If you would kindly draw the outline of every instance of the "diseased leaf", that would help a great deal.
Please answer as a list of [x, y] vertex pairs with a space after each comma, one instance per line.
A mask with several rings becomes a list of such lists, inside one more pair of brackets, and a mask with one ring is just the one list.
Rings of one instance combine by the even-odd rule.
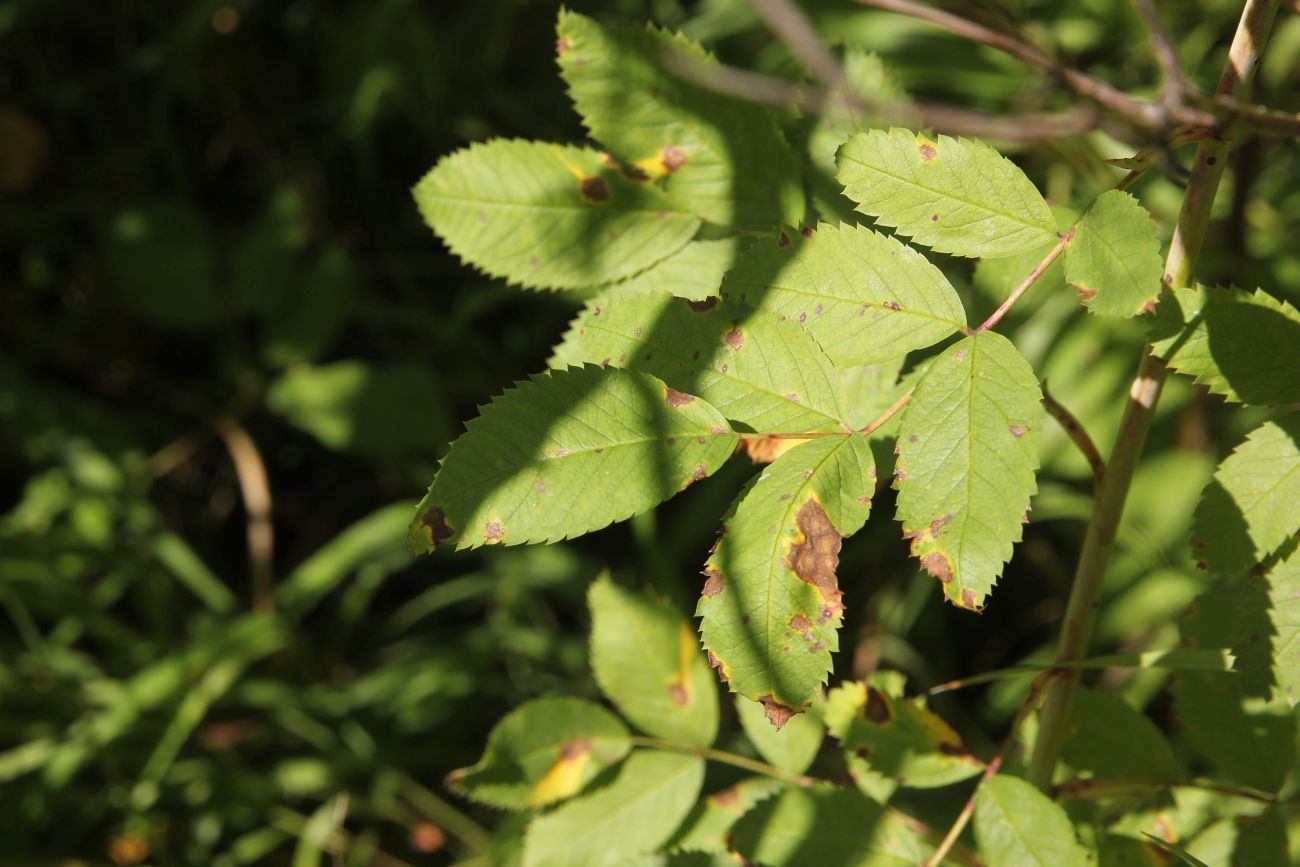
[[530, 141], [499, 139], [466, 148], [443, 158], [412, 190], [423, 218], [457, 256], [485, 272], [529, 288], [577, 288], [616, 281], [633, 275], [680, 250], [694, 235], [701, 221], [668, 200], [658, 188], [626, 179], [600, 152], [586, 148]]
[[525, 836], [523, 867], [613, 867], [628, 859], [653, 852], [668, 840], [694, 805], [703, 781], [704, 761], [692, 755], [638, 749], [626, 760], [611, 783], [533, 820]]
[[1300, 326], [1300, 313], [1292, 305], [1258, 290], [1252, 293], [1233, 288], [1200, 287], [1178, 289], [1161, 300], [1149, 335], [1155, 354], [1166, 361], [1170, 367], [1231, 401], [1254, 405], [1300, 403]]
[[1267, 577], [1272, 661], [1275, 683], [1293, 709], [1300, 701], [1300, 546], [1296, 546], [1285, 559], [1273, 566]]
[[797, 321], [809, 330], [837, 366], [888, 362], [916, 349], [925, 348], [965, 328], [965, 314], [955, 290], [941, 272], [920, 253], [896, 240], [859, 226], [835, 226], [822, 223], [814, 230], [781, 234], [775, 242], [754, 243], [723, 280], [722, 294], [735, 302], [767, 310]]
[[592, 618], [591, 663], [598, 685], [628, 720], [648, 734], [674, 742], [703, 748], [712, 745], [718, 729], [717, 686], [707, 668], [695, 634], [684, 619], [663, 604], [618, 587], [605, 577], [592, 584], [588, 595]]
[[453, 443], [412, 524], [409, 537], [414, 551], [427, 551], [448, 540], [458, 549], [483, 545], [552, 542], [598, 529], [647, 509], [715, 471], [733, 451], [738, 439], [717, 409], [644, 373], [587, 366], [537, 375], [499, 396], [468, 424], [465, 433]]
[[1238, 657], [1236, 672], [1182, 671], [1170, 687], [1186, 742], [1207, 759], [1223, 779], [1265, 792], [1277, 792], [1295, 761], [1296, 718], [1279, 701], [1268, 705], [1253, 697], [1268, 693], [1271, 679], [1270, 648], [1262, 633], [1267, 627], [1266, 590], [1261, 579], [1247, 576], [1237, 580], [1220, 582], [1196, 599], [1180, 626], [1185, 644], [1194, 648], [1232, 645]]
[[981, 332], [951, 346], [938, 356], [918, 383], [905, 411], [898, 438], [895, 483], [898, 493], [897, 514], [914, 555], [929, 574], [941, 580], [946, 598], [962, 607], [978, 611], [1011, 555], [1013, 544], [1020, 539], [1030, 499], [1036, 488], [1034, 473], [1038, 465], [1036, 442], [1044, 417], [1038, 383], [1031, 367], [1007, 339], [993, 332]]
[[571, 326], [551, 362], [552, 366], [590, 363], [641, 370], [661, 378], [673, 388], [702, 397], [733, 422], [764, 433], [845, 430], [846, 413], [838, 373], [814, 338], [795, 322], [780, 322], [768, 312], [751, 310], [729, 301], [692, 302], [658, 293], [643, 292], [624, 296], [604, 293], [592, 300]]
[[667, 850], [675, 852], [701, 852], [722, 853], [727, 851], [727, 838], [731, 829], [738, 820], [758, 803], [774, 795], [785, 787], [785, 783], [770, 777], [750, 777], [711, 795], [696, 803], [678, 831], [666, 845]]
[[740, 252], [740, 244], [734, 237], [724, 239], [691, 241], [675, 253], [636, 275], [608, 287], [606, 294], [628, 294], [651, 291], [699, 301], [718, 295], [724, 274], [730, 268]]
[[790, 774], [803, 774], [817, 756], [825, 736], [825, 727], [816, 713], [799, 714], [792, 717], [779, 729], [774, 728], [767, 720], [763, 705], [741, 696], [736, 696], [736, 710], [743, 730], [763, 758], [770, 764]]
[[1108, 780], [1134, 780], [1158, 782], [1174, 782], [1184, 778], [1184, 772], [1164, 736], [1152, 721], [1132, 707], [1121, 696], [1080, 688], [1071, 703], [1071, 723], [1062, 750], [1063, 757], [1075, 770], [1090, 772], [1093, 777]]
[[851, 758], [851, 770], [866, 770], [897, 781], [899, 785], [916, 788], [942, 787], [982, 772], [984, 764], [972, 755], [956, 732], [926, 707], [921, 699], [908, 700], [878, 685], [861, 682], [848, 682], [831, 691], [824, 710], [826, 725]]
[[603, 28], [590, 18], [566, 10], [560, 14], [557, 36], [560, 69], [575, 107], [592, 136], [647, 186], [660, 181], [676, 206], [702, 216], [708, 223], [762, 230], [795, 223], [803, 216], [804, 202], [795, 156], [780, 133], [771, 112], [751, 101], [725, 96], [692, 83], [664, 69], [664, 55], [674, 51], [707, 68], [718, 63], [697, 44], [681, 36], [654, 28]]
[[1110, 190], [1101, 194], [1089, 207], [1075, 228], [1075, 235], [1064, 250], [1064, 270], [1066, 279], [1078, 291], [1080, 298], [1090, 312], [1117, 318], [1126, 318], [1152, 311], [1161, 290], [1162, 264], [1159, 253], [1160, 245], [1155, 224], [1136, 199], [1124, 191]]
[[987, 867], [1085, 867], [1092, 862], [1087, 852], [1077, 839], [1073, 826], [1063, 809], [1032, 785], [1015, 777], [995, 775], [981, 785], [976, 801], [974, 825], [979, 854]]
[[705, 567], [706, 580], [697, 609], [704, 643], [713, 664], [735, 693], [763, 703], [768, 720], [777, 727], [810, 704], [831, 668], [831, 652], [839, 648], [837, 631], [844, 608], [835, 572], [842, 539], [860, 529], [867, 517], [874, 488], [871, 451], [864, 437], [853, 435], [813, 439], [785, 453], [758, 475], [738, 497], [725, 519], [719, 540]]
[[1196, 510], [1192, 534], [1193, 554], [1215, 574], [1231, 574], [1247, 570], [1273, 552], [1300, 529], [1300, 417], [1289, 415], [1265, 423], [1255, 430], [1219, 465]]
[[630, 748], [629, 733], [618, 718], [600, 706], [577, 698], [553, 697], [533, 700], [507, 715], [492, 729], [483, 755], [475, 766], [454, 771], [446, 777], [448, 786], [462, 795], [499, 808], [518, 809], [543, 806], [575, 795], [604, 769], [622, 760]]
[[939, 252], [968, 257], [997, 257], [1017, 254], [1056, 238], [1056, 224], [1045, 201], [1019, 168], [982, 142], [939, 135], [936, 142], [904, 129], [893, 128], [888, 131], [874, 130], [855, 134], [838, 150], [838, 179], [859, 210], [876, 218], [878, 223], [896, 228], [898, 232]]
[[929, 852], [898, 813], [888, 811], [856, 790], [819, 784], [809, 788], [786, 789], [779, 797], [766, 800], [751, 810], [736, 824], [733, 834], [733, 849], [751, 863], [773, 867], [912, 867], [923, 862]]

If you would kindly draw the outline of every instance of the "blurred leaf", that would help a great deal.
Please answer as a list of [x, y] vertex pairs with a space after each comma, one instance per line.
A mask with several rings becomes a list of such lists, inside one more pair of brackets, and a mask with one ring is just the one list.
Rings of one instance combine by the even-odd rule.
[[630, 748], [628, 732], [619, 719], [599, 706], [579, 699], [556, 697], [533, 700], [507, 715], [492, 729], [484, 754], [476, 765], [450, 773], [447, 784], [460, 794], [493, 806], [514, 809], [541, 806], [574, 796], [602, 771], [623, 759]]
[[276, 590], [277, 600], [294, 616], [301, 616], [364, 564], [385, 561], [387, 571], [394, 571], [411, 560], [406, 544], [406, 531], [412, 511], [408, 504], [399, 503], [382, 508], [339, 532], [328, 542], [300, 564], [279, 583]]
[[1066, 812], [1032, 785], [1020, 779], [1004, 775], [995, 775], [981, 784], [975, 806], [974, 825], [979, 854], [989, 867], [1086, 867], [1092, 860], [1077, 838]]
[[[738, 820], [758, 803], [772, 796], [783, 789], [785, 784], [771, 777], [749, 777], [696, 803], [678, 831], [664, 847], [671, 851], [723, 853], [728, 851], [729, 832]], [[737, 705], [757, 706], [750, 702], [740, 701]], [[766, 730], [772, 731], [766, 722], [759, 719]]]
[[334, 342], [346, 324], [356, 302], [353, 287], [356, 280], [352, 261], [342, 249], [335, 247], [327, 250], [303, 273], [295, 275], [281, 306], [263, 321], [261, 355], [269, 366], [277, 368], [312, 361], [322, 355]]
[[200, 211], [180, 202], [160, 202], [119, 211], [102, 239], [102, 254], [116, 293], [137, 317], [152, 325], [191, 330], [206, 328], [223, 315], [224, 307], [214, 285], [215, 255], [209, 229]]
[[604, 577], [593, 584], [588, 595], [592, 618], [591, 663], [598, 685], [625, 717], [648, 734], [676, 743], [708, 748], [716, 738], [718, 725], [717, 686], [704, 661], [695, 633], [682, 618], [665, 604], [622, 589]]
[[736, 712], [745, 734], [768, 763], [789, 774], [803, 774], [817, 756], [825, 736], [825, 729], [815, 704], [813, 711], [793, 716], [778, 730], [767, 720], [763, 705], [738, 695], [735, 699]]
[[527, 867], [598, 867], [652, 852], [665, 843], [685, 818], [699, 794], [704, 774], [704, 760], [691, 755], [638, 749], [627, 760], [609, 784], [535, 819], [527, 831], [523, 863]]
[[1089, 772], [1093, 777], [1109, 780], [1144, 780], [1158, 782], [1172, 782], [1182, 779], [1185, 773], [1163, 735], [1151, 720], [1136, 710], [1118, 695], [1079, 688], [1071, 704], [1071, 719], [1061, 756], [1077, 771]]

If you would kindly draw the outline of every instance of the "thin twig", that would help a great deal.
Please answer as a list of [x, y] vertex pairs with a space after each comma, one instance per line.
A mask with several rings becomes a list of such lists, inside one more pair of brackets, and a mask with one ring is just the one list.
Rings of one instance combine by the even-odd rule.
[[802, 788], [807, 788], [815, 782], [814, 778], [803, 775], [790, 774], [766, 763], [740, 755], [717, 749], [703, 749], [660, 739], [640, 736], [633, 736], [628, 739], [632, 745], [697, 755], [703, 758], [771, 777]]
[[1191, 788], [1274, 805], [1279, 803], [1279, 798], [1238, 788], [1209, 783], [1181, 782], [1175, 784], [1146, 782], [1130, 780], [1110, 780], [1090, 778], [1078, 778], [1064, 781], [1053, 788], [1053, 796], [1080, 799], [1104, 796], [1128, 791], [1147, 792], [1161, 791], [1171, 788]]
[[[1087, 651], [1104, 575], [1112, 553], [1123, 507], [1153, 419], [1167, 369], [1147, 346], [1132, 387], [1086, 533], [1062, 625], [1056, 660], [1069, 661], [1079, 658]], [[1215, 138], [1200, 143], [1166, 261], [1163, 281], [1167, 288], [1188, 285], [1206, 235], [1211, 207], [1220, 183], [1233, 130], [1229, 125]], [[1216, 93], [1237, 98], [1247, 93], [1277, 10], [1278, 0], [1246, 0]], [[1027, 775], [1029, 781], [1045, 791], [1050, 787], [1066, 732], [1071, 702], [1079, 676], [1069, 671], [1053, 684], [1047, 695]]]
[[1062, 113], [996, 116], [943, 104], [919, 102], [878, 103], [866, 99], [862, 95], [838, 90], [834, 92], [734, 67], [705, 62], [683, 51], [667, 51], [661, 60], [667, 70], [683, 80], [714, 92], [781, 109], [806, 113], [845, 116], [852, 112], [869, 114], [882, 123], [1015, 143], [1048, 141], [1088, 132], [1097, 128], [1100, 116], [1089, 106], [1078, 106]]
[[1094, 442], [1083, 426], [1073, 414], [1056, 400], [1049, 392], [1047, 382], [1043, 381], [1041, 388], [1044, 405], [1049, 414], [1059, 423], [1065, 432], [1078, 448], [1090, 465], [1094, 479], [1094, 495], [1099, 491], [1105, 472], [1105, 462]]
[[1072, 227], [1062, 236], [1058, 242], [1034, 268], [1021, 283], [995, 311], [979, 326], [969, 333], [973, 334], [992, 329], [1011, 308], [1033, 285], [1051, 265], [1074, 237], [1076, 228]]
[[858, 432], [863, 435], [869, 435], [877, 430], [886, 423], [899, 411], [907, 404], [913, 394], [914, 388], [908, 390], [875, 420]]
[[1160, 20], [1154, 5], [1154, 0], [1133, 0], [1146, 26], [1156, 60], [1162, 75], [1160, 104], [1167, 109], [1179, 104], [1191, 90], [1178, 62], [1170, 37]]
[[234, 465], [246, 514], [248, 546], [254, 611], [273, 612], [275, 607], [273, 592], [273, 572], [274, 536], [272, 521], [272, 498], [265, 464], [253, 440], [237, 422], [228, 419], [219, 422], [216, 429], [225, 445]]
[[818, 36], [805, 14], [789, 0], [750, 0], [751, 5], [767, 26], [790, 50], [792, 54], [818, 79], [830, 89], [838, 89], [846, 86], [847, 82], [839, 62]]
[[938, 867], [956, 842], [972, 817], [980, 790], [986, 782], [998, 773], [1015, 739], [1018, 729], [1026, 716], [1035, 705], [1036, 699], [1046, 684], [1060, 673], [1054, 670], [1048, 670], [1041, 673], [1030, 685], [1028, 695], [1013, 717], [1008, 733], [1000, 745], [997, 753], [989, 762], [971, 794], [946, 835], [930, 859], [925, 862], [924, 867]]

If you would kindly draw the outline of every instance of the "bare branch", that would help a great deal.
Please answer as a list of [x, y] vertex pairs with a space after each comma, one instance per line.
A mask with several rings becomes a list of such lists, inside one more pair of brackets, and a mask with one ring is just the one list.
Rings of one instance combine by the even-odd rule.
[[751, 5], [768, 27], [790, 50], [793, 55], [818, 79], [829, 88], [835, 89], [848, 86], [841, 66], [834, 55], [819, 38], [805, 14], [789, 0], [751, 0]]
[[1167, 109], [1180, 104], [1185, 96], [1193, 92], [1180, 67], [1170, 38], [1159, 18], [1154, 5], [1154, 0], [1133, 0], [1146, 26], [1156, 60], [1161, 70], [1162, 80], [1160, 103]]
[[233, 420], [227, 420], [218, 424], [217, 429], [234, 464], [246, 515], [248, 545], [254, 610], [268, 612], [274, 610], [273, 582], [273, 563], [274, 537], [271, 519], [272, 503], [268, 477], [265, 464], [255, 444], [243, 427]]

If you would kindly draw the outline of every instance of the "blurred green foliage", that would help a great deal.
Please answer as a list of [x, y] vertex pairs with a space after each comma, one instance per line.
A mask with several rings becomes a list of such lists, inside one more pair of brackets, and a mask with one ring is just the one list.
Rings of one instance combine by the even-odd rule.
[[[584, 136], [555, 72], [552, 32], [558, 3], [541, 1], [114, 0], [80, 8], [44, 0], [1, 0], [0, 11], [0, 809], [0, 863], [317, 864], [323, 851], [345, 864], [489, 862], [520, 823], [450, 799], [441, 776], [476, 759], [491, 723], [528, 698], [554, 693], [596, 697], [586, 658], [586, 588], [604, 565], [625, 585], [649, 586], [687, 612], [715, 523], [747, 469], [733, 465], [664, 508], [575, 544], [409, 560], [403, 537], [411, 506], [473, 405], [544, 362], [579, 299], [522, 292], [464, 269], [422, 226], [408, 189], [443, 153], [495, 135], [578, 142]], [[1089, 506], [1088, 467], [1055, 428], [1044, 432], [1045, 474], [1025, 543], [982, 618], [943, 605], [888, 521], [873, 522], [845, 551], [840, 575], [850, 603], [837, 675], [863, 675], [883, 662], [921, 686], [1046, 655]], [[1126, 515], [1098, 629], [1106, 648], [1166, 649], [1179, 641], [1173, 617], [1207, 584], [1187, 556], [1186, 531], [1197, 494], [1220, 456], [1262, 417], [1258, 411], [1219, 414], [1217, 402], [1180, 381], [1171, 383]], [[1061, 89], [998, 55], [909, 20], [832, 0], [806, 4], [827, 41], [875, 50], [908, 92], [991, 111], [1056, 109], [1069, 104]], [[1206, 278], [1300, 298], [1300, 148], [1260, 136], [1236, 151], [1201, 270]], [[1101, 444], [1111, 442], [1142, 335], [1138, 326], [1085, 317], [1058, 277], [1042, 280], [1008, 319], [1009, 334]], [[1020, 21], [1094, 73], [1136, 93], [1154, 94], [1159, 78], [1128, 0], [971, 0], [962, 11], [997, 24]], [[710, 43], [727, 62], [796, 78], [800, 70], [740, 0], [582, 0], [569, 6], [613, 20], [657, 20]], [[1113, 181], [1098, 159], [1129, 155], [1132, 147], [1100, 132], [1016, 154], [1060, 209], [1076, 208]], [[1183, 65], [1198, 84], [1212, 86], [1239, 3], [1162, 4]], [[1026, 686], [1014, 679], [933, 702], [975, 748], [1010, 716]], [[1300, 16], [1281, 18], [1259, 79], [1260, 102], [1300, 110]], [[223, 434], [246, 430], [269, 479], [273, 549], [250, 545], [249, 457]], [[976, 316], [994, 309], [1008, 280], [999, 263], [952, 276]], [[1173, 164], [1142, 183], [1140, 196], [1166, 227], [1178, 208], [1180, 175]], [[1148, 669], [1115, 686], [1140, 707], [1158, 693], [1168, 674]], [[749, 751], [725, 703], [723, 746]], [[258, 558], [268, 555], [272, 589], [257, 585]]]

